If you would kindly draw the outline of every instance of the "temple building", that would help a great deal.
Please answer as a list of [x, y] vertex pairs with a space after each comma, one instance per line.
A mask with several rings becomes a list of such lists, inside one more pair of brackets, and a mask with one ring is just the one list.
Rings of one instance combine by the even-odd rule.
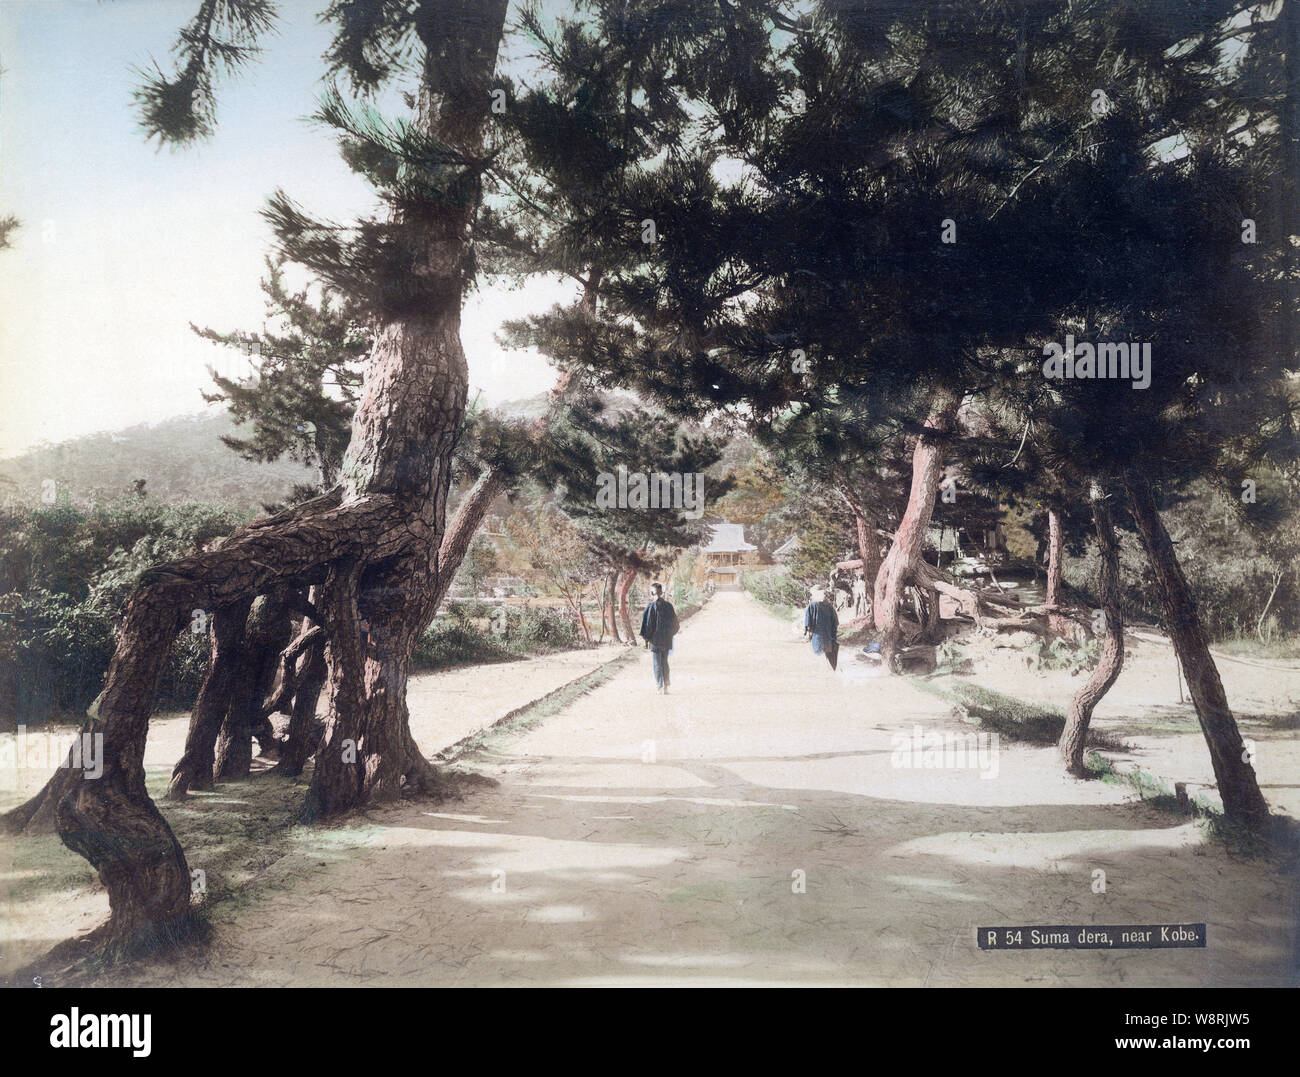
[[717, 588], [739, 589], [741, 572], [747, 568], [761, 563], [758, 547], [745, 541], [743, 525], [724, 522], [711, 526], [711, 536], [708, 544], [701, 548], [701, 557], [696, 572], [696, 583], [702, 585], [712, 580]]

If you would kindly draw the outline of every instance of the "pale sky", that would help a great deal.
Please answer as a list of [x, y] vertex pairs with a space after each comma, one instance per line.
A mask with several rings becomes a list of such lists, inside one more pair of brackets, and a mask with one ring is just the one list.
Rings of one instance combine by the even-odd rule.
[[[279, 185], [311, 213], [345, 223], [371, 208], [370, 189], [345, 167], [328, 132], [302, 119], [314, 110], [330, 30], [314, 21], [325, 0], [282, 0], [279, 35], [266, 41], [263, 58], [217, 88], [218, 128], [212, 140], [178, 151], [144, 143], [132, 105], [133, 69], [157, 63], [170, 73], [169, 52], [178, 29], [194, 16], [199, 0], [0, 0], [0, 217], [14, 213], [23, 223], [0, 256], [0, 458], [37, 444], [204, 410], [199, 391], [210, 384], [204, 365], [231, 361], [229, 351], [198, 339], [188, 323], [224, 330], [261, 328], [266, 311], [258, 283], [272, 238], [259, 213], [268, 194]], [[552, 385], [554, 372], [539, 355], [504, 351], [493, 339], [501, 321], [566, 300], [573, 292], [559, 282], [539, 281], [520, 291], [485, 287], [468, 302], [462, 332], [472, 385], [489, 403], [531, 395]]]

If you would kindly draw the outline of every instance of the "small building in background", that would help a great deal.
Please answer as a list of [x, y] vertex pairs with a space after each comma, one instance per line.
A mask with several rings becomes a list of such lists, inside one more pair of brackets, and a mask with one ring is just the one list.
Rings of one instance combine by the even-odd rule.
[[778, 564], [788, 564], [792, 556], [800, 547], [801, 543], [798, 535], [794, 534], [773, 551], [772, 556], [774, 562]]
[[762, 563], [758, 547], [745, 541], [743, 525], [724, 522], [712, 526], [709, 542], [701, 548], [701, 555], [696, 567], [695, 584], [702, 586], [712, 581], [717, 588], [740, 589], [740, 574], [747, 568]]

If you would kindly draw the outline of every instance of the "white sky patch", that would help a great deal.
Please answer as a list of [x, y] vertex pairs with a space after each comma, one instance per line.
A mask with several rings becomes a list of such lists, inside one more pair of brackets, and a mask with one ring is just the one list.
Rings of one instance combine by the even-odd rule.
[[[217, 83], [217, 132], [210, 141], [175, 152], [144, 143], [130, 99], [139, 78], [130, 71], [157, 59], [165, 71], [176, 32], [194, 16], [194, 0], [154, 0], [106, 4], [5, 0], [0, 7], [0, 214], [16, 214], [22, 225], [0, 257], [0, 458], [36, 445], [204, 410], [200, 391], [211, 385], [206, 366], [218, 362], [222, 350], [192, 334], [189, 323], [224, 331], [261, 329], [267, 314], [259, 284], [272, 235], [259, 213], [277, 186], [315, 216], [347, 224], [374, 208], [374, 192], [341, 162], [332, 133], [304, 119], [316, 109], [330, 30], [315, 23], [316, 5], [285, 4], [278, 34], [264, 41], [264, 56], [236, 77]], [[515, 290], [485, 284], [466, 301], [462, 329], [472, 388], [489, 404], [534, 395], [554, 385], [555, 372], [539, 354], [503, 349], [495, 338], [502, 321], [547, 309], [572, 295], [554, 281], [540, 280]]]

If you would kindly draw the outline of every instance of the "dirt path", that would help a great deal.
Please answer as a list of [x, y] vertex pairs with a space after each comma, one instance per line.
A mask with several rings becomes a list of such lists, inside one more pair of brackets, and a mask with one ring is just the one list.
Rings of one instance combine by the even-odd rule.
[[[301, 831], [302, 847], [267, 870], [256, 901], [214, 908], [215, 939], [203, 955], [135, 966], [110, 982], [142, 984], [929, 984], [1199, 985], [1295, 982], [1294, 897], [1270, 866], [1203, 845], [1196, 827], [1129, 799], [1119, 786], [1061, 778], [1048, 750], [1002, 744], [994, 779], [974, 769], [908, 769], [891, 764], [895, 735], [927, 730], [965, 730], [942, 702], [898, 679], [861, 682], [835, 674], [745, 594], [721, 593], [685, 627], [673, 659], [673, 693], [655, 695], [647, 656], [527, 734], [491, 746], [478, 760], [502, 784], [455, 805], [394, 807], [334, 829]], [[1209, 923], [1209, 946], [1194, 950], [982, 952], [975, 945], [976, 926], [1203, 922]], [[1106, 892], [1093, 893], [1094, 870], [1106, 872]]]
[[[62, 940], [88, 932], [108, 918], [108, 899], [89, 864], [68, 850], [53, 835], [15, 841], [0, 834], [0, 981]], [[622, 646], [611, 645], [500, 664], [473, 666], [412, 676], [408, 690], [412, 734], [429, 756], [623, 654]], [[224, 830], [231, 835], [231, 861], [250, 860], [248, 871], [226, 872], [235, 886], [246, 886], [244, 877], [277, 853], [258, 832], [256, 819], [269, 820], [277, 813], [291, 813], [302, 797], [291, 788], [267, 788], [263, 780], [219, 784], [212, 793], [188, 800], [184, 809], [163, 798], [173, 767], [182, 754], [190, 717], [187, 713], [163, 713], [152, 718], [144, 761], [149, 789], [178, 834], [186, 835], [177, 812], [209, 810], [213, 813], [200, 822], [203, 829]], [[50, 723], [20, 739], [7, 732], [0, 736], [0, 812], [14, 806], [36, 793], [63, 759], [77, 728], [71, 725]], [[213, 872], [211, 846], [199, 848], [183, 836], [191, 866]], [[233, 845], [257, 846], [257, 855], [243, 859]], [[254, 771], [267, 770], [273, 764], [257, 757]], [[298, 829], [292, 835], [311, 838], [311, 829]]]

